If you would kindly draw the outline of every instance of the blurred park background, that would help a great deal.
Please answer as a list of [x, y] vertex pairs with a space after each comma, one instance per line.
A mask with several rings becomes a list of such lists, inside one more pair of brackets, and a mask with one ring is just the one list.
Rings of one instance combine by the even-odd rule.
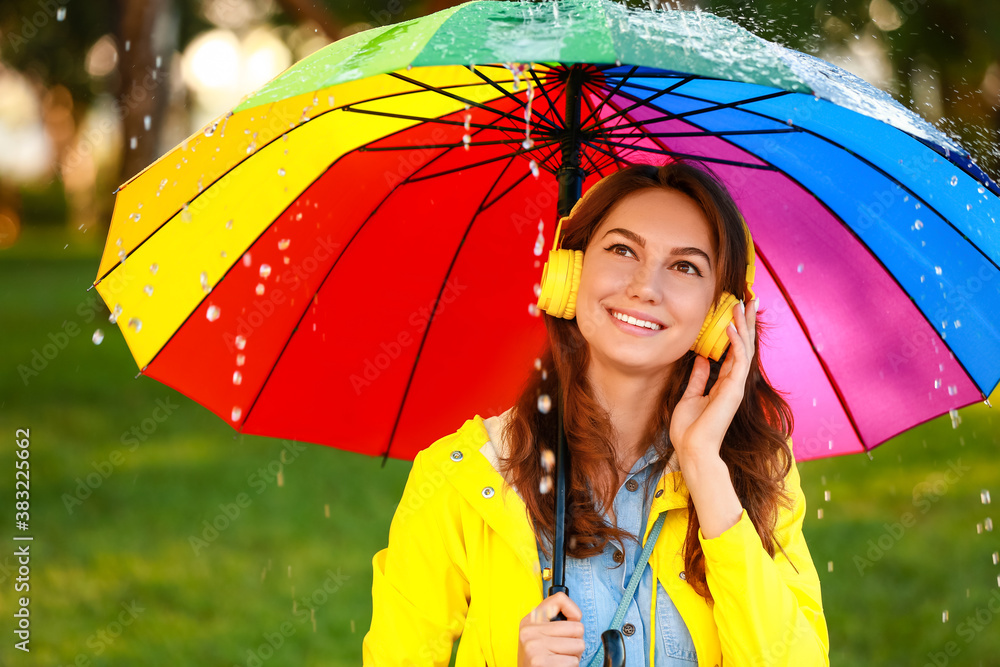
[[[0, 532], [8, 546], [0, 550], [0, 665], [356, 665], [371, 615], [371, 557], [387, 540], [388, 527], [410, 465], [317, 446], [241, 435], [188, 398], [138, 373], [131, 356], [91, 284], [95, 278], [118, 185], [297, 60], [337, 39], [367, 28], [404, 21], [456, 4], [446, 0], [5, 0], [0, 9], [0, 413], [3, 508], [11, 508]], [[805, 531], [822, 580], [834, 665], [1000, 665], [1000, 539], [993, 529], [991, 495], [1000, 479], [1000, 417], [979, 404], [921, 426], [864, 455], [801, 463], [809, 510]], [[969, 0], [857, 0], [745, 2], [706, 0], [698, 3], [773, 41], [822, 57], [860, 75], [956, 138], [995, 180], [1000, 174], [1000, 15], [991, 4]], [[13, 649], [16, 564], [12, 527], [15, 429], [31, 433], [31, 654]], [[694, 2], [652, 2], [657, 10], [694, 9]]]

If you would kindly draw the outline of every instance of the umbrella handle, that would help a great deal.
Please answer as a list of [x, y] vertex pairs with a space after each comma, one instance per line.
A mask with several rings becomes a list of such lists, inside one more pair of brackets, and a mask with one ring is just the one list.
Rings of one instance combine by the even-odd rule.
[[602, 633], [601, 638], [604, 649], [604, 654], [603, 667], [625, 667], [626, 659], [624, 640], [622, 634], [619, 630], [611, 628]]
[[[549, 588], [549, 595], [559, 592], [570, 594], [565, 584], [565, 549], [566, 497], [568, 492], [569, 454], [562, 423], [562, 411], [557, 415], [558, 423], [558, 441], [556, 453], [555, 506], [555, 521], [553, 547], [553, 573], [552, 584]], [[566, 620], [565, 616], [560, 611], [553, 620]]]

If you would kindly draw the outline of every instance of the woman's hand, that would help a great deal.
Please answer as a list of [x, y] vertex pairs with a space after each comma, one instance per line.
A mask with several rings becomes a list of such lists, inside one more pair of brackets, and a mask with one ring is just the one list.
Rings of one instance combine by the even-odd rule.
[[746, 381], [754, 352], [756, 316], [759, 303], [758, 297], [744, 310], [742, 302], [733, 307], [735, 329], [732, 324], [726, 329], [731, 342], [729, 352], [721, 367], [718, 378], [707, 396], [703, 396], [709, 376], [710, 366], [708, 359], [700, 355], [696, 358], [686, 390], [672, 413], [670, 421], [670, 438], [682, 467], [685, 460], [704, 462], [718, 458], [723, 439], [744, 397]]
[[[581, 609], [564, 593], [560, 592], [547, 598], [520, 621], [518, 656], [518, 667], [577, 667], [585, 648]], [[567, 620], [563, 621], [551, 621], [561, 611]]]

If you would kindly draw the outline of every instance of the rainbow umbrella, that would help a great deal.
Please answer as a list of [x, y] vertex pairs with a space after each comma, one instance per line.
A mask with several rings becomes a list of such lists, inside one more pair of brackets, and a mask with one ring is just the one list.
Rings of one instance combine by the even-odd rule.
[[763, 40], [727, 21], [705, 13], [635, 11], [606, 0], [561, 0], [543, 3], [473, 1], [417, 20], [354, 34], [299, 62], [120, 187], [96, 283], [142, 372], [205, 405], [241, 432], [282, 437], [406, 459], [474, 414], [495, 414], [511, 406], [546, 338], [534, 293], [557, 219], [593, 181], [626, 164], [696, 156], [710, 165], [734, 193], [756, 241], [758, 294], [771, 329], [761, 349], [770, 381], [788, 393], [795, 415], [796, 454], [799, 460], [866, 450], [925, 420], [986, 398], [999, 379], [1000, 309], [1000, 191], [960, 146], [886, 95], [828, 63]]

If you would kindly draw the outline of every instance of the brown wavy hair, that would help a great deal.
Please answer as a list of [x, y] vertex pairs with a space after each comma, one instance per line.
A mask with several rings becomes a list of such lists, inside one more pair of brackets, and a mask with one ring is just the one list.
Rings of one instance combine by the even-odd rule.
[[[540, 493], [540, 484], [546, 474], [541, 457], [544, 449], [556, 450], [558, 421], [561, 417], [571, 461], [570, 486], [567, 496], [567, 554], [581, 559], [601, 553], [609, 541], [639, 538], [606, 522], [598, 507], [611, 508], [617, 488], [618, 471], [610, 417], [597, 400], [586, 376], [590, 350], [575, 321], [544, 315], [548, 340], [540, 355], [543, 372], [533, 373], [512, 409], [501, 434], [508, 446], [500, 465], [506, 478], [522, 494], [542, 549], [549, 555], [554, 531], [554, 492]], [[719, 454], [728, 466], [736, 493], [759, 534], [763, 546], [773, 559], [776, 551], [775, 528], [779, 505], [790, 507], [783, 483], [792, 461], [788, 440], [794, 422], [790, 407], [770, 384], [760, 364], [759, 341], [766, 328], [757, 318], [757, 340], [743, 400], [725, 436]], [[663, 165], [632, 165], [610, 175], [582, 201], [563, 233], [562, 248], [583, 250], [616, 203], [635, 192], [653, 187], [682, 192], [699, 205], [709, 222], [718, 259], [715, 300], [725, 291], [744, 297], [747, 246], [740, 211], [724, 186], [710, 171], [689, 161], [676, 161]], [[674, 450], [668, 439], [670, 415], [683, 394], [697, 354], [690, 350], [673, 365], [656, 410], [645, 428], [641, 452], [653, 444], [659, 456], [649, 478], [656, 483]], [[711, 600], [705, 576], [704, 555], [698, 538], [699, 518], [689, 495], [689, 522], [683, 550], [687, 582], [701, 595]], [[536, 406], [542, 393], [552, 397], [552, 412], [543, 415]], [[708, 389], [717, 377], [721, 363], [712, 362]]]

